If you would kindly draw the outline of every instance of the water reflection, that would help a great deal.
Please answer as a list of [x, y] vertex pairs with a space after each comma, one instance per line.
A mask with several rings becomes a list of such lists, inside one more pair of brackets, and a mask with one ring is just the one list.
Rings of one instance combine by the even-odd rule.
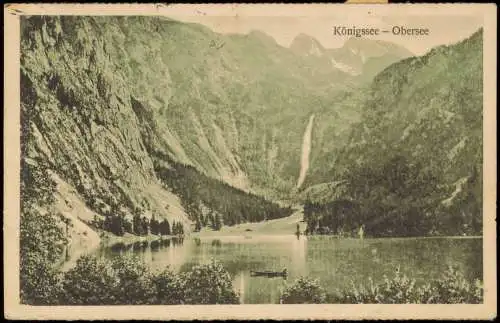
[[[282, 291], [286, 285], [301, 276], [317, 277], [322, 285], [329, 293], [350, 288], [352, 281], [357, 285], [368, 283], [368, 277], [372, 277], [375, 282], [382, 281], [384, 275], [392, 275], [395, 268], [399, 265], [402, 272], [421, 281], [437, 278], [451, 264], [457, 265], [470, 278], [480, 278], [482, 271], [482, 239], [340, 239], [328, 236], [310, 237], [302, 235], [274, 236], [255, 235], [250, 237], [240, 236], [209, 238], [176, 238], [159, 240], [148, 243], [140, 242], [127, 246], [120, 244], [101, 250], [102, 257], [111, 257], [118, 254], [131, 253], [137, 254], [155, 270], [163, 270], [167, 265], [179, 272], [190, 270], [195, 264], [206, 263], [215, 258], [221, 262], [233, 278], [233, 286], [239, 294], [240, 302], [249, 304], [278, 303]], [[251, 271], [265, 271], [280, 272], [285, 268], [289, 271], [286, 277], [274, 277], [252, 276]]]
[[160, 242], [157, 240], [150, 242], [150, 247], [152, 252], [157, 252], [159, 250], [160, 246]]

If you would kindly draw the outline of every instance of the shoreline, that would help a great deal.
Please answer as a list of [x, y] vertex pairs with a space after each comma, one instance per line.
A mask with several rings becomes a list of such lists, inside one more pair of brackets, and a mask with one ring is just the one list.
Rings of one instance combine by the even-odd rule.
[[101, 236], [101, 241], [98, 247], [109, 247], [121, 243], [128, 245], [133, 244], [137, 242], [142, 242], [146, 241], [149, 243], [153, 241], [158, 241], [171, 239], [176, 238], [186, 237], [186, 235], [182, 236], [174, 235], [157, 235], [149, 234], [145, 236], [141, 236], [130, 234], [126, 234], [123, 236], [118, 236], [107, 233], [103, 235], [105, 236]]

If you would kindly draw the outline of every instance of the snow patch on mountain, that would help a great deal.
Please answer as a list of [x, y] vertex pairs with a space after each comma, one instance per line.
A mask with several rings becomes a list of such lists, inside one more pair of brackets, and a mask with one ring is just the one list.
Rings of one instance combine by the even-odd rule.
[[361, 74], [361, 71], [352, 66], [349, 65], [336, 60], [333, 58], [332, 57], [331, 62], [333, 66], [334, 67], [341, 70], [342, 71], [354, 76], [357, 76]]

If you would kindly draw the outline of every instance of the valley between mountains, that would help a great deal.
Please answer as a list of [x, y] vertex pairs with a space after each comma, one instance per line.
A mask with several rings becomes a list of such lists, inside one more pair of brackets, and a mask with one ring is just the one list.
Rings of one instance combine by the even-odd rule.
[[22, 154], [21, 195], [23, 214], [56, 215], [60, 226], [70, 223], [68, 231], [73, 244], [87, 251], [103, 240], [145, 234], [137, 228], [145, 222], [146, 233], [162, 234], [161, 223], [168, 221], [172, 235], [175, 222], [178, 234], [199, 231], [215, 235], [261, 222], [263, 233], [285, 228], [293, 235], [297, 222], [305, 233], [353, 234], [363, 225], [367, 236], [479, 235], [482, 231], [482, 29], [457, 44], [436, 47], [419, 57], [401, 46], [387, 42], [358, 38], [349, 39], [341, 48], [327, 49], [310, 36], [299, 34], [288, 49], [277, 44], [273, 38], [257, 30], [245, 35], [215, 33], [205, 26], [155, 17], [32, 16], [21, 19], [21, 94]]

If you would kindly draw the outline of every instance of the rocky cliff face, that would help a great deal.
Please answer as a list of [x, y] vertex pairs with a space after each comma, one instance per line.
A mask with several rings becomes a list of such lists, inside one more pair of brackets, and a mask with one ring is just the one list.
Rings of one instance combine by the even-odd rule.
[[[135, 81], [127, 77], [128, 70], [112, 57], [119, 54], [122, 49], [113, 48], [113, 37], [120, 37], [115, 33], [107, 34], [89, 19], [76, 19], [69, 17], [30, 17], [22, 19], [21, 68], [21, 98], [23, 130], [25, 135], [25, 158], [34, 164], [42, 164], [55, 173], [61, 196], [67, 196], [66, 190], [85, 203], [73, 203], [75, 207], [88, 208], [90, 212], [83, 212], [83, 220], [90, 221], [94, 215], [99, 215], [111, 209], [129, 212], [139, 207], [150, 216], [154, 212], [171, 220], [188, 221], [177, 197], [164, 188], [155, 175], [151, 158], [145, 145], [152, 144], [146, 140], [159, 141], [158, 148], [167, 136], [145, 138], [147, 133], [155, 133], [155, 126], [145, 127], [133, 107], [142, 88], [129, 86]], [[168, 74], [162, 74], [157, 83], [151, 86], [163, 86], [168, 91]], [[175, 151], [175, 140], [171, 149]], [[182, 151], [176, 155], [182, 158]]]

